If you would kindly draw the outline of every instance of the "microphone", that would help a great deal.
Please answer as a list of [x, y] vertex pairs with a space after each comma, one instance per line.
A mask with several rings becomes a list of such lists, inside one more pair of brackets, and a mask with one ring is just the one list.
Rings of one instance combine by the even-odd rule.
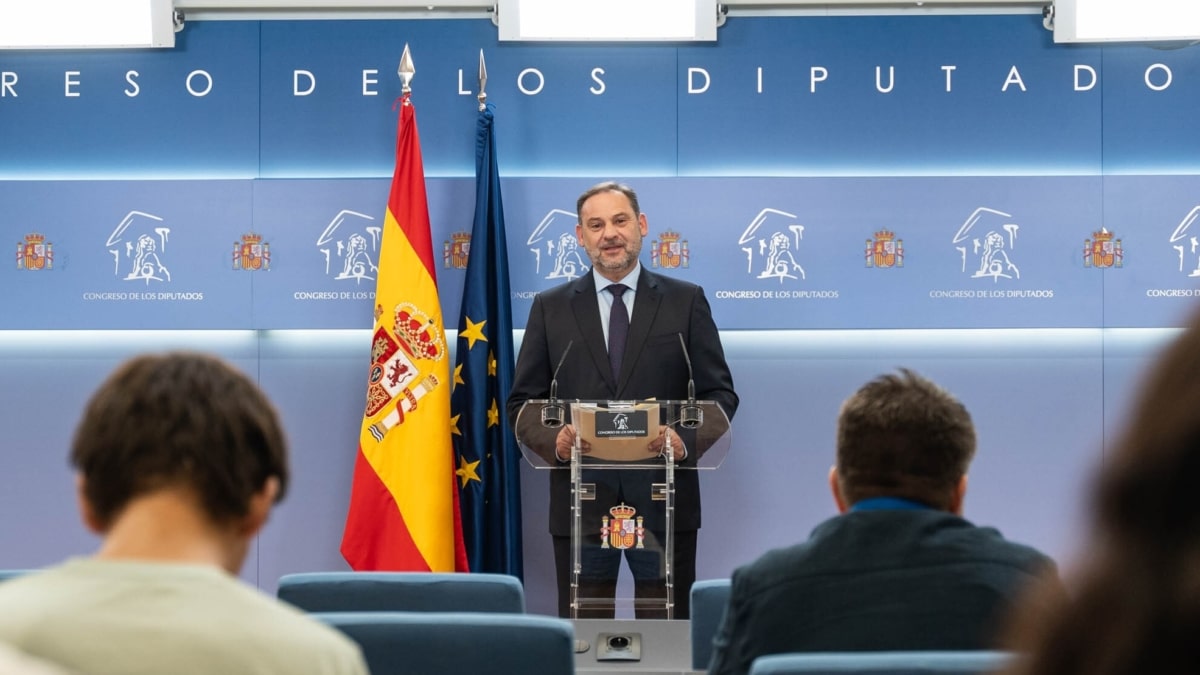
[[557, 401], [557, 376], [573, 343], [571, 339], [563, 352], [552, 376], [548, 401], [541, 411], [541, 420], [544, 427], [553, 429], [561, 427], [564, 422], [564, 407]]
[[679, 424], [682, 428], [693, 429], [700, 427], [703, 422], [703, 409], [695, 403], [695, 384], [692, 366], [684, 338], [681, 333], [677, 333], [688, 370], [688, 402], [680, 408]]

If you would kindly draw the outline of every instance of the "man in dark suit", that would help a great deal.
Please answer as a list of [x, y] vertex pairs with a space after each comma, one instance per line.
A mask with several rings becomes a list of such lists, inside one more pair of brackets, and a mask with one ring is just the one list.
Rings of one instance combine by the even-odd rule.
[[806, 542], [769, 552], [733, 573], [729, 604], [712, 648], [711, 675], [746, 675], [756, 657], [770, 654], [819, 651], [979, 650], [1000, 648], [1000, 634], [1006, 614], [1023, 588], [1043, 574], [1056, 580], [1053, 561], [1033, 548], [1005, 540], [996, 529], [976, 526], [962, 517], [968, 467], [977, 448], [973, 423], [965, 407], [943, 388], [905, 369], [874, 379], [845, 401], [838, 419], [836, 464], [828, 477], [839, 515], [819, 524]]
[[[682, 400], [688, 398], [689, 356], [694, 366], [695, 399], [716, 402], [731, 419], [739, 403], [716, 327], [701, 287], [648, 271], [639, 264], [639, 254], [648, 231], [647, 216], [640, 212], [636, 192], [626, 186], [610, 182], [591, 187], [578, 198], [576, 237], [593, 262], [591, 272], [538, 295], [533, 302], [516, 366], [514, 382], [507, 405], [509, 418], [522, 435], [516, 420], [525, 401], [548, 398], [558, 362], [557, 393], [560, 399], [605, 400]], [[596, 499], [585, 503], [583, 523], [584, 543], [581, 598], [614, 598], [622, 550], [601, 547], [602, 515], [622, 503], [645, 515], [649, 542], [662, 542], [664, 534], [650, 497], [651, 470], [590, 470], [587, 480], [596, 484]], [[696, 533], [701, 525], [699, 483], [694, 467], [701, 451], [694, 437], [667, 424], [646, 445], [644, 462], [654, 462], [667, 446], [681, 470], [676, 472], [673, 582], [674, 618], [688, 619], [690, 589], [695, 577]], [[570, 616], [571, 551], [571, 500], [569, 463], [577, 429], [568, 423], [555, 433], [543, 433], [533, 448], [564, 469], [551, 471], [550, 529], [554, 545], [560, 616]], [[651, 549], [623, 549], [635, 582], [635, 594], [641, 601], [662, 594], [660, 555]], [[612, 607], [578, 613], [579, 617], [611, 617]], [[640, 608], [638, 617], [666, 616]]]

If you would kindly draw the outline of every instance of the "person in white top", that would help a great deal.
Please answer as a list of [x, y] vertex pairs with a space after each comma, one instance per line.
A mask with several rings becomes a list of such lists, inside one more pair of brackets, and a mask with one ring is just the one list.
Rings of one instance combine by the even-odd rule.
[[285, 496], [289, 476], [287, 445], [276, 411], [263, 392], [245, 375], [218, 358], [200, 353], [175, 352], [135, 357], [118, 368], [91, 397], [74, 438], [70, 461], [76, 470], [80, 511], [85, 525], [103, 537], [99, 550], [93, 555], [0, 583], [0, 640], [34, 657], [89, 675], [171, 673], [178, 675], [220, 673], [366, 675], [367, 669], [359, 648], [349, 638], [236, 579], [253, 539], [266, 522], [272, 506]]

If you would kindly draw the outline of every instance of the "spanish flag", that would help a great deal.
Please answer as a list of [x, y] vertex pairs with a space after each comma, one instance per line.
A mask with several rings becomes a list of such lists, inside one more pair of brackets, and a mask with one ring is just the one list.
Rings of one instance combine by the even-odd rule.
[[342, 555], [354, 570], [429, 571], [468, 571], [462, 535], [451, 433], [449, 362], [443, 322], [438, 296], [430, 225], [418, 133], [410, 93], [401, 96], [395, 169], [386, 211], [380, 251], [365, 412], [359, 442], [348, 515], [341, 546]]

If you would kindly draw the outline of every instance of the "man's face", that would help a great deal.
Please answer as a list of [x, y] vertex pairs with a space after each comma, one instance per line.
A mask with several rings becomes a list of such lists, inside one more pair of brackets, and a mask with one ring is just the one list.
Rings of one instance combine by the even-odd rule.
[[636, 264], [642, 247], [642, 239], [649, 232], [645, 214], [634, 215], [632, 206], [625, 195], [616, 191], [608, 191], [591, 196], [582, 206], [576, 231], [580, 243], [587, 252], [596, 270], [607, 279], [617, 281], [630, 272]]

